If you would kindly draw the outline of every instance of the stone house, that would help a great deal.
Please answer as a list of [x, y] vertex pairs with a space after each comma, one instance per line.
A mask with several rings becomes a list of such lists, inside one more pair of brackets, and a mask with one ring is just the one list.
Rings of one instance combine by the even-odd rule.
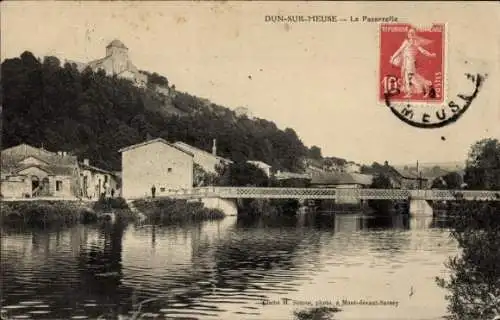
[[193, 185], [193, 153], [182, 149], [176, 145], [172, 144], [161, 138], [158, 138], [123, 148], [119, 151], [122, 155], [122, 174], [121, 191], [122, 197], [127, 199], [140, 198], [151, 196], [153, 186], [155, 187], [156, 195], [160, 196], [172, 189], [190, 189]]
[[0, 189], [3, 197], [8, 198], [39, 197], [50, 197], [71, 198], [78, 197], [80, 193], [80, 187], [78, 182], [79, 170], [77, 157], [64, 152], [52, 152], [41, 148], [37, 148], [24, 143], [1, 151], [1, 185]]
[[89, 159], [84, 159], [83, 162], [79, 163], [80, 173], [80, 178], [82, 197], [88, 199], [98, 199], [100, 195], [104, 194], [107, 198], [112, 196], [119, 197], [120, 195], [120, 188], [118, 176], [113, 172], [98, 168], [94, 166], [90, 165]]

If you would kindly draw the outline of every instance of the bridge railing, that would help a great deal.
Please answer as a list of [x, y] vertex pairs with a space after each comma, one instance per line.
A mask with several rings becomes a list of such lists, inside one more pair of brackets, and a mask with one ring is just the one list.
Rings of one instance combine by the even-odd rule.
[[435, 189], [427, 190], [389, 189], [328, 188], [282, 188], [248, 187], [197, 187], [199, 188], [170, 190], [161, 195], [166, 196], [180, 198], [200, 198], [204, 197], [237, 198], [252, 198], [256, 199], [260, 198], [289, 199], [335, 199], [384, 200], [382, 199], [393, 200], [421, 199], [429, 200], [454, 200], [458, 199], [473, 200], [500, 200], [500, 191], [451, 190], [439, 190]]
[[334, 199], [337, 191], [334, 189], [293, 188], [270, 188], [262, 187], [264, 188], [252, 187], [219, 187], [216, 191], [222, 198], [256, 198], [295, 199]]

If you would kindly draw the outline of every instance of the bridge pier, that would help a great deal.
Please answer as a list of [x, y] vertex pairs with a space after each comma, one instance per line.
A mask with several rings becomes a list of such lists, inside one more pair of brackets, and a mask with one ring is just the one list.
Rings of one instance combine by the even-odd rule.
[[225, 214], [228, 216], [236, 216], [238, 212], [238, 210], [236, 200], [231, 199], [219, 198], [215, 197], [212, 197], [208, 198], [201, 198], [201, 201], [206, 208], [212, 209], [216, 209], [221, 210]]
[[430, 205], [426, 200], [416, 199], [410, 199], [409, 210], [410, 215], [415, 216], [433, 216], [433, 209]]

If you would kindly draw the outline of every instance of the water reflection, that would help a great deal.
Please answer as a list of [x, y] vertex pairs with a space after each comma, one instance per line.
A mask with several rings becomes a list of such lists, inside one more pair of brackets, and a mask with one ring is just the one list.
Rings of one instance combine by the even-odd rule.
[[[448, 256], [456, 252], [456, 246], [438, 221], [400, 216], [371, 218], [356, 214], [330, 214], [303, 214], [296, 217], [255, 219], [230, 217], [221, 221], [172, 226], [106, 224], [91, 226], [78, 226], [61, 230], [7, 230], [2, 233], [2, 252], [3, 304], [11, 315], [42, 319], [96, 318], [102, 314], [111, 319], [131, 311], [137, 302], [155, 298], [141, 308], [148, 317], [189, 317], [197, 319], [228, 319], [243, 318], [290, 319], [294, 308], [281, 305], [263, 307], [262, 300], [279, 298], [327, 300], [340, 296], [353, 299], [391, 299], [401, 301], [398, 308], [380, 310], [389, 319], [415, 314], [437, 316], [445, 312], [443, 294], [432, 280], [443, 273], [443, 263]], [[340, 319], [373, 319], [373, 309], [348, 307], [336, 316]], [[412, 285], [419, 291], [410, 302], [407, 291]]]
[[397, 215], [393, 216], [378, 216], [368, 217], [360, 219], [361, 223], [362, 221], [360, 228], [364, 230], [382, 230], [387, 229], [406, 230], [410, 230], [410, 217], [407, 215]]

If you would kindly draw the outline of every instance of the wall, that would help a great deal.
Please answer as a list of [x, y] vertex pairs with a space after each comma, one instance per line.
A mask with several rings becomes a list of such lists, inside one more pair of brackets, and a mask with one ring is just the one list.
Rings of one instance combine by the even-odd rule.
[[[106, 192], [106, 196], [111, 196], [111, 191], [113, 188], [115, 192], [114, 194], [115, 198], [120, 196], [119, 192], [117, 179], [114, 175], [86, 168], [81, 170], [80, 183], [84, 198], [93, 199], [98, 199], [100, 194], [101, 193]], [[104, 186], [107, 176], [108, 188], [105, 190]], [[84, 183], [85, 177], [87, 181], [87, 185], [85, 187]]]
[[31, 194], [31, 187], [28, 183], [26, 178], [26, 181], [1, 181], [0, 186], [0, 191], [3, 197], [8, 198], [23, 198], [25, 193], [27, 193]]
[[139, 147], [124, 151], [122, 154], [122, 196], [127, 199], [151, 196], [151, 187], [155, 185], [158, 195], [161, 188], [169, 189], [192, 188], [193, 182], [193, 157], [173, 147], [160, 142], [154, 142]]
[[[49, 176], [49, 186], [51, 195], [57, 197], [71, 197], [73, 196], [72, 189], [73, 178], [70, 176], [64, 176], [58, 175], [56, 176]], [[57, 181], [61, 181], [61, 187], [58, 191], [57, 189]]]
[[183, 143], [178, 142], [174, 144], [180, 148], [194, 154], [193, 162], [201, 166], [206, 172], [211, 173], [217, 173], [215, 169], [217, 165], [223, 164], [223, 162], [220, 158], [215, 156], [210, 153], [191, 146]]

